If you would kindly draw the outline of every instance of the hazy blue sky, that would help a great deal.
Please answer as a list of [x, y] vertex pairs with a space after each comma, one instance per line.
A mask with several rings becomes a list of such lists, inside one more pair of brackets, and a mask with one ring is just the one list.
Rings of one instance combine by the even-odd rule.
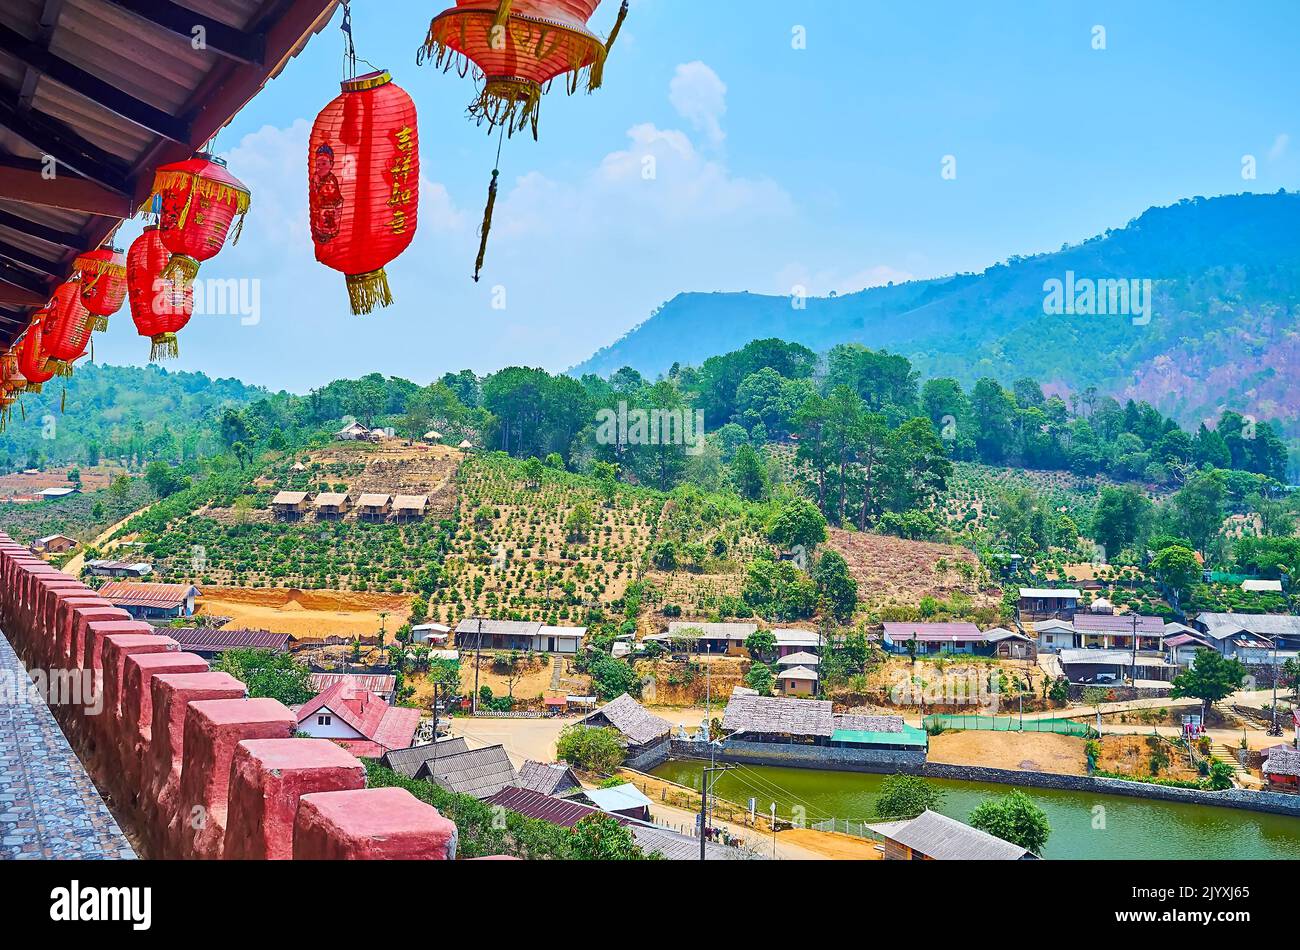
[[[521, 364], [563, 370], [611, 342], [680, 291], [844, 292], [887, 281], [980, 269], [1009, 255], [1046, 251], [1122, 225], [1148, 207], [1190, 196], [1300, 188], [1300, 2], [1275, 0], [1229, 5], [1205, 0], [1167, 2], [830, 0], [636, 0], [599, 92], [568, 98], [558, 86], [543, 103], [540, 144], [521, 136], [506, 143], [496, 224], [483, 283], [471, 283], [478, 227], [496, 143], [463, 116], [472, 81], [414, 63], [438, 0], [353, 0], [358, 54], [391, 72], [419, 106], [424, 184], [417, 241], [389, 270], [397, 305], [362, 319], [349, 314], [342, 276], [314, 262], [306, 212], [306, 139], [315, 114], [338, 92], [342, 45], [336, 19], [218, 138], [217, 149], [255, 194], [242, 241], [203, 268], [205, 278], [259, 278], [261, 323], [246, 327], [236, 317], [198, 316], [181, 336], [182, 358], [175, 366], [301, 392], [332, 379], [377, 371], [427, 382], [447, 371]], [[148, 349], [123, 313], [95, 347], [102, 362], [143, 362]], [[605, 0], [593, 23], [602, 36], [612, 23], [618, 0]], [[1242, 157], [1257, 160], [1257, 180], [1242, 180]], [[941, 177], [945, 156], [956, 157], [956, 180]], [[658, 162], [654, 181], [641, 175], [648, 154]], [[806, 49], [791, 48], [796, 26], [806, 30]], [[491, 307], [497, 286], [505, 288], [505, 310]], [[1105, 27], [1105, 50], [1093, 49], [1096, 26]], [[128, 222], [122, 238], [132, 240], [140, 226]]]

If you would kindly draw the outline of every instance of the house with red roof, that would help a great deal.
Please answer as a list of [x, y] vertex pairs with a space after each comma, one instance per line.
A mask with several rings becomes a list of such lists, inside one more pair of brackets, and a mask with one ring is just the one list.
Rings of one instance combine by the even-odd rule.
[[351, 682], [342, 679], [297, 709], [298, 731], [314, 738], [324, 738], [335, 742], [359, 757], [378, 758], [391, 751], [411, 748], [421, 717], [421, 710], [392, 706], [370, 691], [356, 688]]

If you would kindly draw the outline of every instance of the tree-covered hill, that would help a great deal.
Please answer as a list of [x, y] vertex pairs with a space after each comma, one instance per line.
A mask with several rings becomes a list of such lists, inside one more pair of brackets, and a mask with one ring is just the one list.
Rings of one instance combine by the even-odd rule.
[[81, 361], [72, 377], [48, 381], [40, 394], [24, 394], [21, 408], [15, 407], [7, 427], [0, 435], [0, 471], [54, 464], [96, 464], [102, 459], [126, 459], [135, 466], [153, 460], [181, 461], [218, 451], [218, 424], [224, 408], [242, 407], [268, 393], [234, 379], [213, 379], [201, 373], [171, 372], [159, 366], [132, 367], [106, 366]]
[[[607, 375], [627, 365], [651, 377], [668, 371], [674, 363], [697, 363], [763, 338], [780, 338], [823, 352], [840, 343], [855, 342], [908, 356], [923, 376], [951, 376], [968, 386], [986, 375], [1006, 384], [1029, 375], [1049, 389], [1078, 392], [1092, 385], [1117, 398], [1139, 397], [1191, 427], [1228, 409], [1281, 423], [1289, 436], [1300, 436], [1300, 389], [1289, 383], [1300, 357], [1295, 328], [1300, 309], [1300, 194], [1283, 193], [1188, 199], [1170, 207], [1150, 209], [1126, 226], [1051, 253], [1009, 259], [980, 273], [882, 287], [825, 299], [717, 293], [679, 295], [634, 330], [571, 372]], [[1057, 316], [1044, 313], [1045, 281], [1065, 280], [1067, 271], [1086, 279], [1150, 279], [1155, 283], [1151, 322], [1142, 324], [1122, 316]]]

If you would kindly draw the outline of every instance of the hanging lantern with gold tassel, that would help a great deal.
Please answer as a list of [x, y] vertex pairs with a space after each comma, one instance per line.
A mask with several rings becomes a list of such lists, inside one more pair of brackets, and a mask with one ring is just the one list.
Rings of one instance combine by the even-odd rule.
[[176, 357], [179, 353], [177, 334], [188, 322], [193, 312], [194, 298], [192, 284], [182, 287], [178, 281], [162, 276], [170, 257], [162, 242], [159, 227], [151, 225], [133, 243], [127, 255], [128, 296], [132, 318], [140, 335], [150, 338], [152, 342], [150, 361], [159, 361]]
[[103, 247], [78, 256], [74, 263], [74, 272], [80, 274], [82, 289], [82, 305], [95, 317], [93, 329], [101, 332], [108, 329], [108, 317], [117, 312], [125, 301], [127, 291], [125, 254], [121, 249], [114, 247]]
[[[628, 14], [629, 4], [624, 0], [609, 38], [602, 42], [587, 26], [603, 0], [456, 0], [456, 5], [434, 17], [416, 62], [430, 62], [445, 72], [455, 69], [462, 78], [472, 71], [475, 82], [481, 84], [477, 95], [467, 110], [471, 118], [506, 137], [528, 128], [537, 140], [541, 99], [555, 79], [563, 77], [569, 95], [581, 89], [592, 93], [602, 85], [606, 61]], [[498, 191], [500, 144], [480, 233], [480, 243], [473, 280], [480, 281]]]
[[159, 200], [159, 231], [162, 244], [171, 255], [162, 276], [176, 278], [180, 286], [187, 287], [198, 274], [200, 265], [221, 251], [234, 224], [232, 243], [237, 243], [251, 200], [249, 189], [227, 171], [224, 160], [205, 153], [200, 153], [187, 160], [162, 166], [157, 169], [152, 192], [144, 210], [153, 210], [155, 197]]
[[411, 97], [394, 82], [388, 72], [380, 71], [342, 82], [342, 93], [319, 114], [313, 127], [309, 147], [309, 192], [311, 229], [317, 260], [345, 275], [353, 314], [369, 314], [378, 306], [386, 307], [393, 302], [385, 267], [409, 247], [416, 233], [419, 192], [420, 161], [416, 109]]
[[47, 365], [49, 361], [42, 344], [43, 328], [49, 312], [43, 309], [34, 314], [20, 344], [18, 366], [25, 381], [24, 392], [40, 393], [44, 384], [56, 375]]

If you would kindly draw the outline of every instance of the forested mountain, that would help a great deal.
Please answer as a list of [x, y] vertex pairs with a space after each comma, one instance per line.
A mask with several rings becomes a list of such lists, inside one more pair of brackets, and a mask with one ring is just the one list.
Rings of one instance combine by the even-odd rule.
[[60, 463], [96, 464], [102, 459], [126, 459], [135, 462], [192, 459], [218, 450], [217, 427], [224, 407], [243, 406], [267, 393], [234, 379], [212, 379], [202, 373], [170, 372], [158, 366], [132, 367], [106, 366], [82, 362], [67, 380], [57, 377], [44, 385], [42, 393], [24, 395], [0, 437], [0, 471]]
[[[681, 294], [620, 340], [571, 371], [607, 375], [627, 365], [651, 377], [666, 372], [676, 363], [698, 363], [758, 339], [779, 338], [825, 353], [838, 343], [856, 342], [908, 356], [923, 377], [952, 377], [968, 387], [984, 376], [1008, 385], [1025, 375], [1040, 381], [1048, 392], [1080, 392], [1091, 385], [1122, 400], [1142, 399], [1191, 428], [1229, 408], [1258, 419], [1278, 421], [1288, 437], [1300, 437], [1300, 388], [1292, 383], [1300, 363], [1300, 194], [1283, 193], [1188, 199], [1170, 207], [1150, 209], [1126, 226], [1052, 253], [1014, 258], [980, 273], [871, 289], [847, 296], [803, 300], [747, 294]], [[1150, 323], [1140, 324], [1125, 316], [1048, 315], [1044, 309], [1045, 281], [1066, 279], [1067, 271], [1087, 279], [1153, 280], [1154, 302]]]

